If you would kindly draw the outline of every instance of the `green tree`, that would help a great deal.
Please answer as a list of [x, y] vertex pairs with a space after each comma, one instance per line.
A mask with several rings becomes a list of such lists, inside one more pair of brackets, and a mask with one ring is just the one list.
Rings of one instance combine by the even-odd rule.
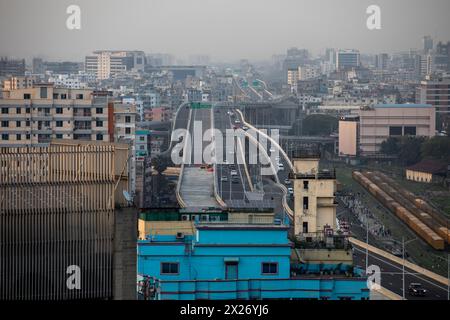
[[400, 148], [398, 155], [400, 160], [406, 165], [411, 165], [420, 161], [421, 159], [421, 146], [425, 140], [423, 137], [406, 136], [401, 138], [400, 143]]
[[398, 155], [399, 151], [399, 139], [394, 137], [389, 137], [389, 138], [381, 143], [380, 149], [381, 153], [388, 155]]
[[328, 135], [336, 131], [338, 127], [338, 119], [332, 116], [320, 114], [314, 114], [308, 116], [303, 120], [302, 125], [302, 135], [314, 136], [323, 135]]
[[450, 161], [450, 137], [442, 136], [435, 136], [422, 144], [421, 149], [421, 153], [424, 158], [432, 158], [437, 160]]

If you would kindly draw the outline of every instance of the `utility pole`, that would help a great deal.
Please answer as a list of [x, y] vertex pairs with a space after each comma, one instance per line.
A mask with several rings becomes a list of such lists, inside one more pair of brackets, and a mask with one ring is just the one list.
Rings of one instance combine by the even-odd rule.
[[366, 262], [365, 260], [366, 266], [366, 276], [368, 273], [368, 258], [369, 254], [368, 254], [369, 236], [369, 230], [368, 215], [366, 211]]
[[402, 299], [405, 300], [405, 244], [404, 237], [402, 237], [402, 255], [403, 259], [402, 268], [402, 289], [403, 287], [402, 294]]

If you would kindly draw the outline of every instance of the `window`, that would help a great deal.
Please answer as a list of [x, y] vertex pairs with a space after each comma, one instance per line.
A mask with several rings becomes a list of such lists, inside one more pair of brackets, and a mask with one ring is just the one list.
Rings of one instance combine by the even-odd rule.
[[56, 110], [56, 114], [62, 114], [63, 112], [63, 108], [59, 107], [57, 107]]
[[63, 134], [56, 134], [55, 137], [56, 135], [56, 139], [62, 139], [63, 138]]
[[19, 141], [21, 140], [21, 134], [16, 134], [16, 140]]
[[67, 94], [61, 94], [60, 97], [60, 99], [64, 100], [67, 99]]
[[303, 181], [303, 188], [306, 190], [310, 189], [309, 188], [309, 181]]
[[389, 128], [389, 135], [392, 136], [402, 136], [402, 127], [396, 126], [392, 126], [390, 127]]
[[103, 134], [97, 134], [96, 136], [96, 140], [99, 141], [103, 141]]
[[99, 114], [103, 114], [103, 108], [96, 108], [96, 113]]
[[103, 127], [103, 121], [97, 120], [96, 123], [96, 127]]
[[53, 93], [53, 99], [58, 99], [58, 94], [57, 93]]
[[131, 121], [131, 117], [130, 116], [126, 116], [125, 118], [125, 122], [128, 123], [132, 122]]
[[16, 127], [21, 127], [21, 121], [16, 121]]
[[9, 121], [1, 121], [1, 126], [4, 127], [9, 127]]
[[30, 122], [28, 119], [26, 122], [26, 126], [29, 127], [30, 126]]
[[56, 127], [63, 127], [63, 121], [56, 121]]
[[404, 129], [404, 135], [406, 135], [415, 136], [416, 134], [416, 127], [410, 126], [405, 126]]
[[308, 197], [303, 197], [303, 209], [307, 210], [309, 207], [309, 201]]
[[28, 113], [28, 115], [31, 111], [31, 109], [30, 108], [26, 108], [26, 113]]
[[9, 140], [9, 135], [7, 134], [2, 134], [2, 140]]
[[30, 134], [26, 134], [26, 138], [28, 141], [31, 137]]
[[16, 108], [16, 114], [21, 114], [21, 108]]
[[162, 262], [161, 265], [161, 274], [176, 275], [180, 274], [179, 273], [179, 263], [177, 262]]
[[1, 111], [2, 114], [8, 114], [9, 113], [9, 109], [7, 108], [2, 108]]
[[125, 134], [131, 134], [131, 128], [125, 128]]
[[83, 94], [76, 94], [76, 99], [81, 100], [83, 99]]
[[145, 141], [145, 137], [142, 136], [140, 137], [139, 138], [140, 141]]
[[278, 263], [274, 262], [270, 262], [272, 263], [262, 263], [262, 274], [270, 274], [275, 275], [273, 274], [278, 274]]
[[302, 227], [303, 227], [302, 230], [303, 228], [303, 233], [308, 233], [308, 222], [303, 222]]
[[27, 93], [26, 92], [23, 96], [24, 101], [25, 100], [27, 100], [31, 99], [31, 94]]
[[40, 98], [43, 99], [47, 99], [47, 87], [41, 87], [40, 90]]

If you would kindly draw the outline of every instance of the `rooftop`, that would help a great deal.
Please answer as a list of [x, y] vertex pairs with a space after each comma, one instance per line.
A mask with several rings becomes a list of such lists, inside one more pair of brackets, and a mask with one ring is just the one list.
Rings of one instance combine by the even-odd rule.
[[430, 108], [433, 106], [429, 104], [416, 104], [408, 103], [406, 104], [377, 104], [372, 107], [377, 108]]
[[444, 174], [447, 172], [447, 168], [448, 166], [446, 162], [434, 160], [424, 160], [420, 162], [406, 168], [409, 170], [422, 172], [434, 174]]

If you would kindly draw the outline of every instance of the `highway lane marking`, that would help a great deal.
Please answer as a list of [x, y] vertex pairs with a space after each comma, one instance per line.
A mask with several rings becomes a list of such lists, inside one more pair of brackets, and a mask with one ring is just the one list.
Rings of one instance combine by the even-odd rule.
[[[406, 272], [406, 270], [409, 268], [405, 267], [405, 271], [405, 275], [410, 275], [428, 283], [433, 285], [438, 288], [446, 292], [447, 292], [447, 288], [442, 287], [428, 280], [421, 277], [416, 273], [412, 273]], [[402, 267], [397, 266], [372, 254], [371, 256], [370, 254], [368, 255], [375, 259], [376, 259], [385, 263], [400, 270], [402, 270]], [[354, 249], [363, 253], [364, 254], [366, 254], [365, 250], [358, 249], [357, 247], [354, 247]], [[399, 273], [402, 274], [404, 273]]]

